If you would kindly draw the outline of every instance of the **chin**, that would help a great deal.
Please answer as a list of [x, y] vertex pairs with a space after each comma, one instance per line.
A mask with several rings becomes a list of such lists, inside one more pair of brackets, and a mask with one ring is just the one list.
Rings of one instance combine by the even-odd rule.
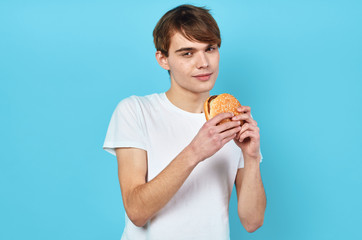
[[211, 81], [210, 81], [205, 84], [202, 88], [205, 90], [203, 91], [211, 91], [213, 89], [215, 84], [215, 80]]
[[214, 82], [213, 84], [201, 86], [198, 88], [193, 90], [196, 90], [193, 92], [200, 93], [204, 93], [209, 92], [213, 89], [214, 85]]

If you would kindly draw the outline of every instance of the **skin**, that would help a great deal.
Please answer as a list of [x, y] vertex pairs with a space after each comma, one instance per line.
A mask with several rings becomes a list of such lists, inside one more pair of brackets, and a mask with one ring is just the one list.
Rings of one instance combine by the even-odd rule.
[[[211, 119], [204, 124], [194, 138], [170, 163], [162, 172], [150, 181], [146, 182], [147, 170], [147, 155], [145, 150], [134, 148], [117, 148], [116, 152], [118, 163], [118, 172], [123, 201], [127, 215], [136, 226], [142, 227], [166, 205], [169, 200], [173, 197], [196, 166], [218, 151], [228, 142], [232, 140], [242, 149], [244, 158], [244, 168], [238, 170], [235, 182], [238, 200], [238, 212], [241, 222], [247, 231], [252, 232], [261, 226], [263, 222], [266, 203], [265, 194], [261, 178], [259, 165], [260, 159], [260, 144], [259, 129], [256, 122], [251, 118], [250, 107], [244, 106], [238, 110], [242, 113], [234, 117], [231, 122], [220, 125], [216, 125], [224, 119], [233, 117], [232, 113], [222, 113]], [[156, 58], [161, 67], [170, 71], [171, 87], [166, 93], [169, 100], [176, 106], [186, 111], [194, 113], [199, 113], [203, 111], [203, 104], [214, 85], [219, 71], [219, 52], [217, 46], [188, 40], [179, 33], [172, 35], [168, 58], [159, 51], [156, 52]], [[240, 127], [240, 120], [247, 122]]]

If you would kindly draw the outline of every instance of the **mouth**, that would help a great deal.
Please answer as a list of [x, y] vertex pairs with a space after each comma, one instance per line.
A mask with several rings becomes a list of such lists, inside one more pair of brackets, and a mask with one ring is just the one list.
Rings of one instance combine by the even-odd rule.
[[200, 74], [192, 76], [194, 77], [201, 81], [205, 81], [209, 80], [212, 74], [213, 73], [206, 73], [204, 74]]

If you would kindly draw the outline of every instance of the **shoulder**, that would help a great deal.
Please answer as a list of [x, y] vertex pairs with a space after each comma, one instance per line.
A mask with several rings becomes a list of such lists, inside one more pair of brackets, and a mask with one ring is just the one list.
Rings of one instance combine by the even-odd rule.
[[161, 94], [155, 93], [156, 94], [152, 94], [143, 96], [132, 95], [128, 97], [121, 100], [117, 105], [116, 109], [120, 110], [126, 108], [131, 108], [140, 107], [149, 104], [153, 104], [159, 99]]
[[147, 113], [156, 111], [159, 108], [161, 100], [161, 95], [163, 94], [154, 93], [156, 94], [152, 94], [144, 96], [140, 96], [132, 95], [128, 97], [121, 100], [117, 105], [115, 110], [115, 114], [131, 117], [141, 116]]
[[158, 93], [156, 93], [152, 94], [143, 96], [132, 95], [120, 101], [117, 106], [132, 105], [147, 104], [151, 104], [159, 100], [162, 94]]

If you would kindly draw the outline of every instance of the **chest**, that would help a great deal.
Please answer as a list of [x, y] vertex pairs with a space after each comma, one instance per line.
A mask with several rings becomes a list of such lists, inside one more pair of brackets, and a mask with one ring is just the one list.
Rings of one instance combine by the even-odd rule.
[[[166, 117], [159, 114], [153, 114], [152, 116], [148, 116], [148, 121], [146, 121], [146, 134], [148, 149], [148, 180], [150, 180], [156, 176], [186, 147], [190, 144], [194, 137], [195, 137], [206, 120], [202, 118], [188, 119], [181, 118], [176, 114], [170, 114]], [[213, 178], [217, 183], [228, 181], [232, 181], [236, 174], [240, 156], [240, 149], [235, 145], [233, 141], [231, 141], [211, 157], [207, 159], [197, 166], [190, 177], [190, 179], [197, 178], [207, 175], [211, 175], [210, 182]]]

